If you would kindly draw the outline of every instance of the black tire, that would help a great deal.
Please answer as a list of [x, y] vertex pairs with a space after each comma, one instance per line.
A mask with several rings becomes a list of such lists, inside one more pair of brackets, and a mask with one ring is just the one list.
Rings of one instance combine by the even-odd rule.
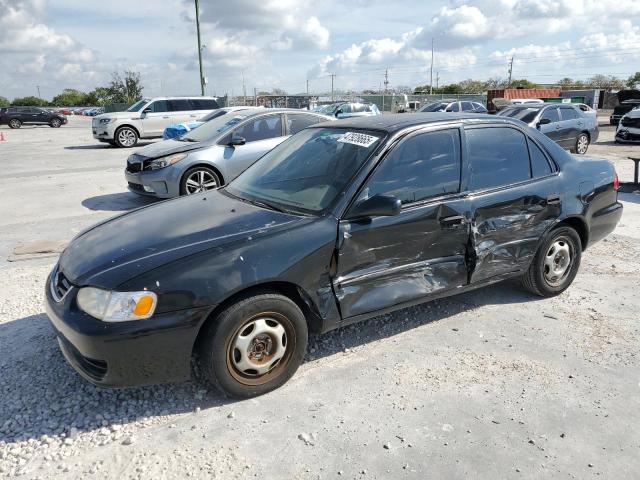
[[[581, 260], [582, 246], [580, 237], [574, 229], [568, 226], [562, 226], [551, 231], [538, 249], [533, 261], [528, 270], [522, 277], [522, 282], [525, 288], [534, 294], [545, 297], [550, 297], [560, 294], [570, 286], [578, 272]], [[546, 262], [551, 259], [555, 262], [558, 255], [563, 253], [559, 251], [553, 252], [552, 247], [562, 242], [566, 244], [570, 253], [569, 264], [564, 272], [556, 281], [552, 281], [549, 277], [553, 276]]]
[[[196, 371], [200, 380], [213, 386], [228, 396], [238, 398], [249, 398], [264, 394], [281, 386], [292, 377], [302, 362], [307, 348], [308, 334], [307, 324], [303, 313], [295, 302], [284, 296], [273, 293], [262, 293], [241, 300], [227, 308], [206, 327], [195, 351]], [[253, 332], [259, 332], [257, 323], [263, 320], [269, 324], [269, 328], [279, 325], [277, 332], [284, 331], [278, 344], [276, 338], [267, 333], [259, 333], [251, 339]], [[239, 370], [238, 365], [255, 365], [251, 362], [262, 362], [261, 367], [269, 370], [261, 374], [250, 369]], [[244, 359], [237, 346], [240, 341], [247, 345], [247, 354]], [[285, 347], [281, 357], [277, 357], [277, 350], [283, 343]]]
[[17, 129], [21, 128], [22, 124], [22, 123], [19, 119], [15, 119], [15, 118], [9, 120], [8, 124], [11, 129]]
[[121, 148], [130, 148], [136, 145], [139, 138], [138, 134], [134, 128], [126, 126], [122, 126], [116, 130], [114, 136], [114, 140], [117, 146]]
[[582, 155], [586, 154], [590, 143], [589, 135], [583, 132], [577, 136], [574, 148], [574, 152], [578, 154]]
[[[197, 166], [187, 170], [183, 175], [180, 182], [180, 195], [188, 195], [216, 188], [223, 185], [222, 180], [217, 172], [208, 167], [202, 166]], [[216, 184], [199, 190], [195, 185], [191, 184], [188, 185], [189, 180], [194, 178], [192, 177], [201, 177], [201, 180], [200, 184], [204, 187], [207, 185], [215, 183]]]
[[62, 122], [60, 119], [54, 118], [49, 122], [49, 126], [52, 128], [60, 128], [61, 124], [62, 126]]

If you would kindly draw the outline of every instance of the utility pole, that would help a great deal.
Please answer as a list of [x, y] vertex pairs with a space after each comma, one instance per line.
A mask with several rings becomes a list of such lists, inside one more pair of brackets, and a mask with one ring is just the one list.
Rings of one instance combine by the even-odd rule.
[[512, 78], [513, 64], [514, 58], [515, 57], [511, 56], [508, 73], [508, 87], [510, 87], [511, 86]]
[[254, 86], [254, 106], [258, 107], [257, 96], [257, 90]]
[[309, 79], [307, 79], [306, 82], [306, 93], [308, 97], [309, 95]]
[[389, 92], [388, 91], [388, 83], [389, 85], [388, 76], [388, 69], [389, 68], [385, 69], [385, 78], [384, 82], [385, 88], [385, 93]]
[[205, 95], [204, 82], [203, 68], [202, 61], [202, 50], [200, 29], [199, 14], [199, 0], [195, 0], [196, 21], [197, 33], [198, 52], [199, 64], [199, 69], [201, 92], [202, 97]]
[[440, 72], [436, 71], [436, 90], [438, 90], [439, 86], [439, 73]]
[[38, 94], [38, 98], [41, 98], [40, 89], [39, 85], [35, 86], [37, 87]]
[[244, 71], [242, 71], [242, 77], [243, 95], [243, 106], [246, 106], [246, 91], [244, 75]]
[[332, 103], [334, 100], [334, 79], [336, 75], [334, 74], [332, 74], [328, 75], [331, 77], [331, 97]]
[[433, 94], [433, 74], [434, 54], [434, 40], [432, 36], [431, 60], [430, 73], [430, 94]]

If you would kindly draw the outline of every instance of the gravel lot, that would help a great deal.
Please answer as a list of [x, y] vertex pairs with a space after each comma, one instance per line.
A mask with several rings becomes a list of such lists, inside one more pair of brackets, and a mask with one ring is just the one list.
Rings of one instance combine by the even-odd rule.
[[[128, 151], [96, 143], [90, 136], [90, 119], [71, 117], [70, 124], [57, 130], [46, 127], [28, 127], [15, 131], [0, 126], [8, 141], [1, 142], [0, 205], [0, 328], [0, 477], [43, 478], [288, 478], [302, 479], [335, 478], [637, 478], [640, 465], [640, 327], [638, 323], [640, 256], [640, 195], [631, 192], [620, 194], [626, 210], [616, 233], [585, 252], [581, 271], [572, 287], [560, 297], [543, 300], [528, 294], [514, 281], [381, 317], [312, 339], [306, 362], [286, 386], [260, 398], [236, 403], [192, 382], [128, 390], [104, 390], [85, 383], [63, 360], [42, 306], [44, 279], [55, 261], [55, 253], [36, 258], [12, 255], [16, 246], [35, 251], [34, 242], [66, 242], [81, 229], [103, 218], [148, 202], [127, 192], [122, 172]], [[612, 127], [602, 127], [600, 142], [590, 148], [590, 154], [605, 156], [615, 162], [622, 181], [630, 181], [633, 169], [625, 156], [640, 156], [640, 147], [614, 145]]]

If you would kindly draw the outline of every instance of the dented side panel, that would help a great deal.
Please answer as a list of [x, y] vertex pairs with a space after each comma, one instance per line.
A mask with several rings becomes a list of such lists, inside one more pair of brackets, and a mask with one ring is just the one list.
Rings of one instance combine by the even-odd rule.
[[466, 252], [470, 225], [464, 220], [454, 225], [443, 225], [443, 219], [466, 215], [468, 200], [458, 199], [405, 209], [401, 214], [391, 217], [378, 217], [363, 222], [343, 221], [339, 225], [337, 274], [334, 280], [334, 290], [339, 302], [343, 319], [350, 317], [427, 297], [431, 294], [464, 286], [467, 280]]
[[559, 194], [558, 176], [552, 176], [532, 183], [472, 197], [471, 204], [471, 234], [470, 241], [472, 251], [471, 284], [496, 276], [527, 269], [536, 252], [541, 238], [560, 216], [564, 196]]

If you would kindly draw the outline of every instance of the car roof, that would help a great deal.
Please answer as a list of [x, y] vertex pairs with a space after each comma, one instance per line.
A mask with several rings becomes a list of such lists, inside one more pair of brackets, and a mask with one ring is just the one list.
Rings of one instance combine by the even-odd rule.
[[522, 126], [522, 122], [510, 118], [486, 114], [472, 113], [424, 112], [407, 113], [357, 117], [353, 117], [329, 123], [321, 123], [317, 125], [321, 126], [343, 128], [366, 129], [373, 129], [393, 133], [415, 126], [443, 123], [461, 122], [466, 124], [483, 123], [505, 123]]

